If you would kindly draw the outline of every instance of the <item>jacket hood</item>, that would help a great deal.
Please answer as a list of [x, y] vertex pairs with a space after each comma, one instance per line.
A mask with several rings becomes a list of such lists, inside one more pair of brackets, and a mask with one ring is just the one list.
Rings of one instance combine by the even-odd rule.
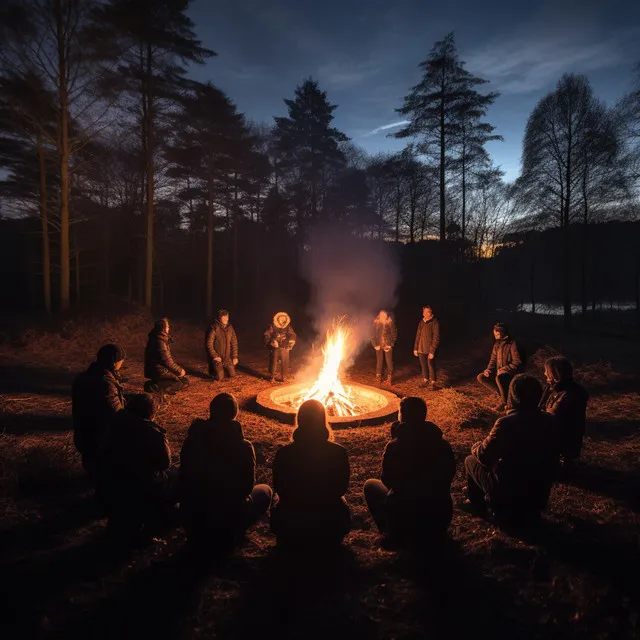
[[154, 326], [154, 329], [151, 330], [148, 335], [149, 338], [158, 337], [159, 339], [169, 341], [169, 334], [161, 327], [159, 328]]
[[434, 442], [442, 440], [443, 435], [442, 430], [433, 423], [428, 421], [422, 422], [410, 422], [396, 423], [393, 428], [393, 438], [404, 441], [412, 440], [419, 442]]
[[219, 327], [226, 330], [230, 327], [231, 327], [231, 323], [229, 321], [226, 325], [222, 323], [220, 319], [215, 319], [211, 326], [212, 328]]
[[280, 329], [284, 329], [288, 327], [290, 323], [290, 316], [285, 312], [277, 312], [273, 317], [273, 323], [275, 327]]
[[189, 430], [189, 436], [201, 438], [205, 438], [213, 442], [231, 442], [235, 441], [239, 442], [244, 440], [242, 425], [237, 420], [225, 421], [216, 421], [209, 419], [201, 419], [199, 418], [194, 420]]

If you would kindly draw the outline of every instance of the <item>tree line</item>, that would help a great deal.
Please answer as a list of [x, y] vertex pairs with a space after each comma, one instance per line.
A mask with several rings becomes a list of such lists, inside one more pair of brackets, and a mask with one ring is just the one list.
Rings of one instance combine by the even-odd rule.
[[9, 229], [25, 236], [24, 264], [38, 275], [40, 304], [47, 313], [68, 310], [72, 301], [114, 293], [146, 304], [166, 305], [169, 299], [194, 306], [211, 315], [216, 299], [236, 305], [243, 291], [261, 292], [301, 286], [294, 272], [314, 225], [327, 222], [358, 237], [410, 245], [429, 240], [440, 246], [440, 272], [445, 282], [447, 263], [479, 265], [507, 247], [530, 251], [532, 236], [557, 227], [562, 239], [558, 249], [565, 319], [571, 321], [571, 301], [577, 294], [573, 269], [580, 262], [582, 299], [586, 300], [594, 248], [593, 224], [634, 215], [640, 172], [640, 83], [615, 107], [607, 107], [594, 94], [586, 76], [568, 73], [533, 109], [525, 130], [520, 178], [509, 185], [486, 149], [487, 142], [502, 140], [486, 116], [499, 94], [486, 89], [487, 81], [470, 73], [459, 55], [453, 33], [435, 43], [420, 67], [421, 79], [399, 102], [398, 111], [409, 123], [393, 135], [409, 142], [401, 152], [367, 156], [333, 124], [336, 106], [315, 79], [305, 78], [284, 102], [286, 115], [275, 116], [272, 123], [252, 123], [218, 87], [189, 78], [189, 69], [217, 55], [198, 40], [184, 0], [10, 0], [0, 12], [0, 167], [6, 173], [1, 185], [2, 217], [22, 220]]

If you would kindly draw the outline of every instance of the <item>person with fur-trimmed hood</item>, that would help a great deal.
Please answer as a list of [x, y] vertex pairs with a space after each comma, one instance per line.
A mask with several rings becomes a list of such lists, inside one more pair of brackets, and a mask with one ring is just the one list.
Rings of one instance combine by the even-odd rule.
[[381, 310], [373, 322], [371, 343], [375, 351], [376, 359], [376, 383], [381, 383], [384, 363], [386, 362], [387, 374], [386, 383], [392, 385], [393, 363], [393, 349], [397, 340], [398, 333], [396, 325], [390, 314], [385, 310]]
[[290, 352], [296, 342], [297, 336], [291, 325], [291, 321], [289, 315], [284, 312], [279, 312], [274, 315], [272, 323], [266, 330], [264, 334], [264, 342], [269, 351], [269, 373], [271, 382], [275, 382], [275, 374], [278, 362], [281, 361], [281, 379], [283, 383], [289, 376]]
[[223, 544], [231, 543], [262, 515], [266, 512], [271, 502], [272, 490], [267, 484], [255, 485], [255, 452], [251, 443], [244, 438], [242, 427], [237, 419], [238, 405], [234, 395], [222, 393], [215, 396], [210, 403], [210, 415], [207, 420], [195, 419], [190, 427], [182, 448], [179, 487], [181, 516], [190, 543], [210, 545], [216, 542]]
[[96, 359], [85, 372], [78, 375], [73, 382], [72, 393], [72, 410], [74, 433], [74, 444], [81, 455], [83, 465], [90, 478], [95, 481], [97, 462], [108, 444], [111, 424], [116, 415], [125, 408], [125, 395], [118, 373], [124, 362], [127, 352], [116, 344], [106, 344], [98, 350]]
[[169, 345], [172, 341], [170, 337], [170, 323], [167, 317], [163, 317], [156, 321], [152, 330], [149, 334], [144, 356], [144, 375], [147, 380], [144, 386], [145, 391], [149, 393], [158, 392], [172, 394], [188, 385], [189, 381], [183, 368], [174, 361]]
[[481, 384], [500, 396], [500, 402], [495, 408], [499, 411], [505, 411], [510, 384], [516, 374], [521, 372], [523, 368], [522, 359], [516, 342], [510, 335], [506, 324], [499, 322], [492, 327], [495, 340], [490, 359], [486, 369], [481, 373], [477, 375], [477, 381]]
[[541, 410], [539, 406], [542, 395], [542, 386], [536, 378], [525, 374], [519, 374], [512, 379], [509, 390], [507, 415], [499, 418], [486, 438], [472, 446], [470, 455], [464, 460], [468, 478], [468, 498], [471, 507], [481, 511], [490, 503], [495, 513], [508, 518], [537, 518], [546, 506], [559, 463], [559, 426], [555, 417]]
[[229, 378], [233, 378], [236, 374], [235, 368], [238, 363], [238, 340], [234, 328], [229, 322], [229, 312], [223, 309], [219, 309], [216, 320], [211, 323], [205, 335], [205, 346], [207, 354], [209, 375], [218, 381], [222, 381], [226, 373]]
[[556, 417], [558, 421], [560, 430], [560, 451], [564, 466], [569, 466], [572, 461], [580, 457], [586, 425], [586, 412], [589, 395], [587, 391], [573, 379], [573, 367], [570, 361], [562, 356], [555, 356], [545, 361], [545, 375], [547, 382], [540, 405], [542, 409]]

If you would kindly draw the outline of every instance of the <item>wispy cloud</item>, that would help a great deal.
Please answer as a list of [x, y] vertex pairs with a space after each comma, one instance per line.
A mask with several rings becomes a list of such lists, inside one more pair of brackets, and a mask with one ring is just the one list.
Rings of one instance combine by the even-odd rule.
[[466, 58], [468, 68], [474, 73], [491, 80], [503, 94], [522, 94], [535, 92], [550, 86], [566, 71], [586, 72], [614, 67], [622, 61], [624, 55], [619, 34], [616, 38], [600, 39], [595, 38], [593, 33], [572, 33], [565, 30], [559, 30], [555, 32], [533, 32], [518, 35], [506, 40], [496, 40], [478, 49]]
[[369, 137], [388, 130], [400, 127], [407, 125], [411, 121], [403, 120], [392, 123], [380, 126], [362, 135], [362, 137]]
[[368, 80], [377, 75], [382, 69], [381, 65], [374, 60], [356, 62], [338, 59], [322, 65], [317, 70], [317, 74], [320, 81], [329, 88], [338, 89], [350, 87]]

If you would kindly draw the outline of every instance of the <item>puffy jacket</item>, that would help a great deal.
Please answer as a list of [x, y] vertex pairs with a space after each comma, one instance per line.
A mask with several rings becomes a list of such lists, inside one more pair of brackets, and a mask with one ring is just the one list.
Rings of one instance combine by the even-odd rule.
[[144, 356], [144, 374], [145, 378], [153, 380], [164, 378], [177, 378], [181, 376], [182, 368], [174, 361], [170, 351], [169, 345], [170, 341], [169, 335], [163, 330], [154, 328], [149, 334]]
[[397, 328], [393, 320], [388, 320], [390, 321], [385, 323], [373, 321], [371, 343], [374, 348], [379, 347], [383, 349], [386, 347], [394, 348], [398, 335]]
[[[286, 328], [280, 328], [272, 324], [271, 324], [264, 333], [264, 338], [265, 346], [270, 349], [281, 348], [291, 350], [295, 344], [297, 337], [295, 332], [289, 323]], [[272, 342], [275, 341], [278, 343], [278, 347], [273, 347]]]
[[516, 342], [512, 338], [508, 337], [496, 340], [493, 347], [491, 356], [487, 368], [492, 373], [496, 373], [500, 374], [505, 373], [516, 374], [523, 368], [522, 361]]
[[589, 394], [581, 385], [572, 380], [546, 386], [540, 407], [557, 418], [560, 431], [560, 451], [565, 457], [573, 458], [579, 457], [586, 428], [586, 412]]
[[440, 336], [439, 321], [434, 317], [427, 321], [421, 320], [418, 324], [414, 346], [414, 350], [421, 354], [427, 354], [431, 353], [436, 354], [440, 343]]
[[223, 325], [218, 319], [211, 324], [206, 333], [205, 338], [205, 347], [207, 352], [207, 356], [210, 363], [217, 357], [220, 357], [225, 363], [238, 358], [238, 340], [234, 329], [231, 324]]
[[124, 391], [116, 372], [106, 369], [97, 362], [93, 362], [85, 372], [77, 376], [72, 386], [72, 411], [74, 430], [74, 442], [79, 452], [83, 455], [95, 455], [101, 452], [106, 446], [108, 441], [110, 425], [117, 413], [124, 409], [125, 403]]

